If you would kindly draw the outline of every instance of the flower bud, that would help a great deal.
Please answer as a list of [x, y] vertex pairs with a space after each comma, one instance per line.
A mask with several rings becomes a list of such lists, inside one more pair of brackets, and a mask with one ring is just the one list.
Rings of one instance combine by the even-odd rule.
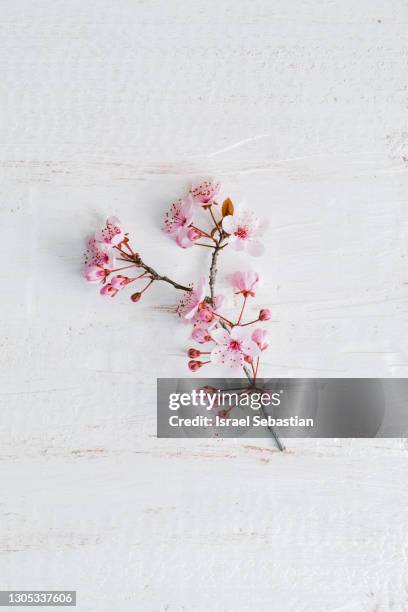
[[187, 353], [190, 358], [193, 359], [200, 356], [201, 354], [202, 353], [198, 350], [193, 348], [190, 348]]
[[224, 409], [223, 410], [219, 410], [217, 414], [219, 416], [217, 417], [223, 418], [227, 418], [228, 416], [228, 411]]
[[115, 296], [118, 292], [119, 291], [115, 288], [109, 283], [108, 283], [101, 288], [100, 293], [102, 296], [115, 297]]
[[247, 355], [244, 356], [244, 361], [247, 363], [251, 364], [253, 362], [253, 358], [251, 356]]
[[195, 228], [190, 228], [187, 233], [187, 236], [189, 240], [194, 241], [201, 237], [201, 232]]
[[214, 315], [212, 310], [211, 307], [210, 307], [199, 310], [199, 318], [204, 322], [209, 323], [214, 319]]
[[270, 319], [271, 317], [271, 313], [269, 309], [261, 309], [259, 313], [259, 320], [264, 321], [266, 321]]
[[201, 368], [203, 364], [202, 362], [194, 360], [192, 360], [188, 362], [188, 366], [190, 370], [194, 372]]
[[193, 340], [194, 340], [200, 344], [202, 344], [211, 341], [211, 337], [208, 333], [208, 331], [201, 328], [198, 328], [194, 329], [191, 335]]
[[140, 292], [136, 292], [130, 296], [130, 298], [134, 303], [138, 302], [141, 298], [142, 297], [142, 293]]

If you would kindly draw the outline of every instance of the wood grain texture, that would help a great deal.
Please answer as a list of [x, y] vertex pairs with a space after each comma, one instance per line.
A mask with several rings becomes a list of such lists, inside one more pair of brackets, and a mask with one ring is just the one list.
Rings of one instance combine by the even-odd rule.
[[[80, 277], [84, 237], [110, 212], [120, 216], [150, 264], [186, 284], [199, 276], [208, 254], [185, 255], [159, 232], [164, 209], [196, 176], [217, 175], [233, 200], [244, 200], [269, 221], [265, 258], [254, 263], [265, 278], [257, 301], [272, 309], [272, 345], [262, 371], [266, 376], [407, 376], [408, 232], [407, 5], [401, 0], [327, 2], [318, 0], [118, 1], [3, 0], [0, 7], [0, 192], [1, 244], [0, 392], [1, 408], [0, 589], [77, 589], [80, 612], [144, 611], [407, 612], [407, 445], [401, 440], [290, 441], [288, 453], [278, 455], [269, 441], [169, 441], [155, 439], [155, 378], [186, 374], [187, 331], [167, 311], [179, 295], [169, 287], [157, 286], [137, 307], [124, 298], [105, 302]], [[219, 261], [219, 288], [224, 287], [227, 273], [247, 263], [224, 252]]]

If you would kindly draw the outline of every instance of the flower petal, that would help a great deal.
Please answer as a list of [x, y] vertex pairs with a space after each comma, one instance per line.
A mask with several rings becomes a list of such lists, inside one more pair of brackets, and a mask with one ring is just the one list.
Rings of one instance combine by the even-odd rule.
[[223, 218], [222, 225], [223, 230], [227, 233], [229, 234], [233, 234], [236, 228], [236, 221], [233, 215], [227, 215], [227, 216]]
[[254, 341], [250, 339], [247, 339], [242, 342], [241, 347], [242, 352], [246, 355], [253, 357], [259, 357], [261, 353], [261, 351], [259, 347]]
[[211, 332], [211, 336], [216, 343], [220, 345], [227, 345], [230, 343], [230, 339], [231, 339], [230, 335], [226, 330], [222, 328], [217, 328], [219, 329], [216, 329]]
[[262, 243], [259, 241], [255, 240], [253, 241], [249, 241], [247, 245], [247, 251], [250, 255], [255, 256], [260, 256], [262, 255], [264, 251], [264, 247]]

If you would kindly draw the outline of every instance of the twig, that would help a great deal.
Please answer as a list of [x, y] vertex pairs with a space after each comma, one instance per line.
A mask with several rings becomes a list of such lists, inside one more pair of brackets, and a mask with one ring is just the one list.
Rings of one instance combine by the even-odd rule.
[[209, 278], [210, 293], [210, 297], [211, 305], [214, 306], [215, 302], [215, 284], [217, 272], [217, 259], [219, 254], [220, 248], [220, 241], [218, 241], [215, 246], [211, 257], [210, 273]]
[[[278, 436], [274, 430], [273, 427], [268, 424], [267, 427], [274, 439], [277, 446], [280, 451], [284, 451], [285, 449]], [[251, 384], [252, 386], [254, 383], [249, 372], [249, 371], [246, 366], [243, 366], [243, 369], [247, 377]], [[263, 406], [261, 406], [261, 410], [264, 417], [267, 418], [267, 414], [266, 414]]]
[[142, 268], [150, 275], [153, 280], [158, 281], [162, 281], [171, 284], [175, 288], [184, 291], [191, 291], [192, 288], [180, 284], [174, 281], [168, 277], [160, 274], [150, 266], [144, 263], [137, 252], [132, 259], [137, 266]]

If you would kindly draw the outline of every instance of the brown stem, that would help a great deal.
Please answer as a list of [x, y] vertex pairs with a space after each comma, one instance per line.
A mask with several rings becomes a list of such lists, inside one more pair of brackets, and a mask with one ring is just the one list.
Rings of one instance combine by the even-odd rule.
[[158, 281], [162, 281], [171, 284], [175, 288], [184, 291], [191, 291], [192, 288], [180, 284], [174, 281], [168, 277], [160, 274], [150, 266], [144, 263], [140, 257], [139, 254], [135, 253], [132, 259], [137, 266], [142, 268], [151, 276], [152, 280]]
[[218, 231], [221, 237], [222, 234], [222, 231], [219, 226], [217, 221], [216, 220], [212, 210], [211, 205], [208, 209], [209, 211], [216, 228], [217, 228]]
[[244, 298], [241, 310], [237, 323], [237, 325], [241, 325], [240, 324], [242, 318], [246, 303], [247, 299], [247, 298], [245, 295]]
[[210, 301], [212, 306], [214, 306], [215, 290], [215, 283], [217, 272], [217, 260], [219, 253], [220, 249], [219, 242], [217, 242], [212, 254], [211, 261], [209, 280], [210, 292]]

